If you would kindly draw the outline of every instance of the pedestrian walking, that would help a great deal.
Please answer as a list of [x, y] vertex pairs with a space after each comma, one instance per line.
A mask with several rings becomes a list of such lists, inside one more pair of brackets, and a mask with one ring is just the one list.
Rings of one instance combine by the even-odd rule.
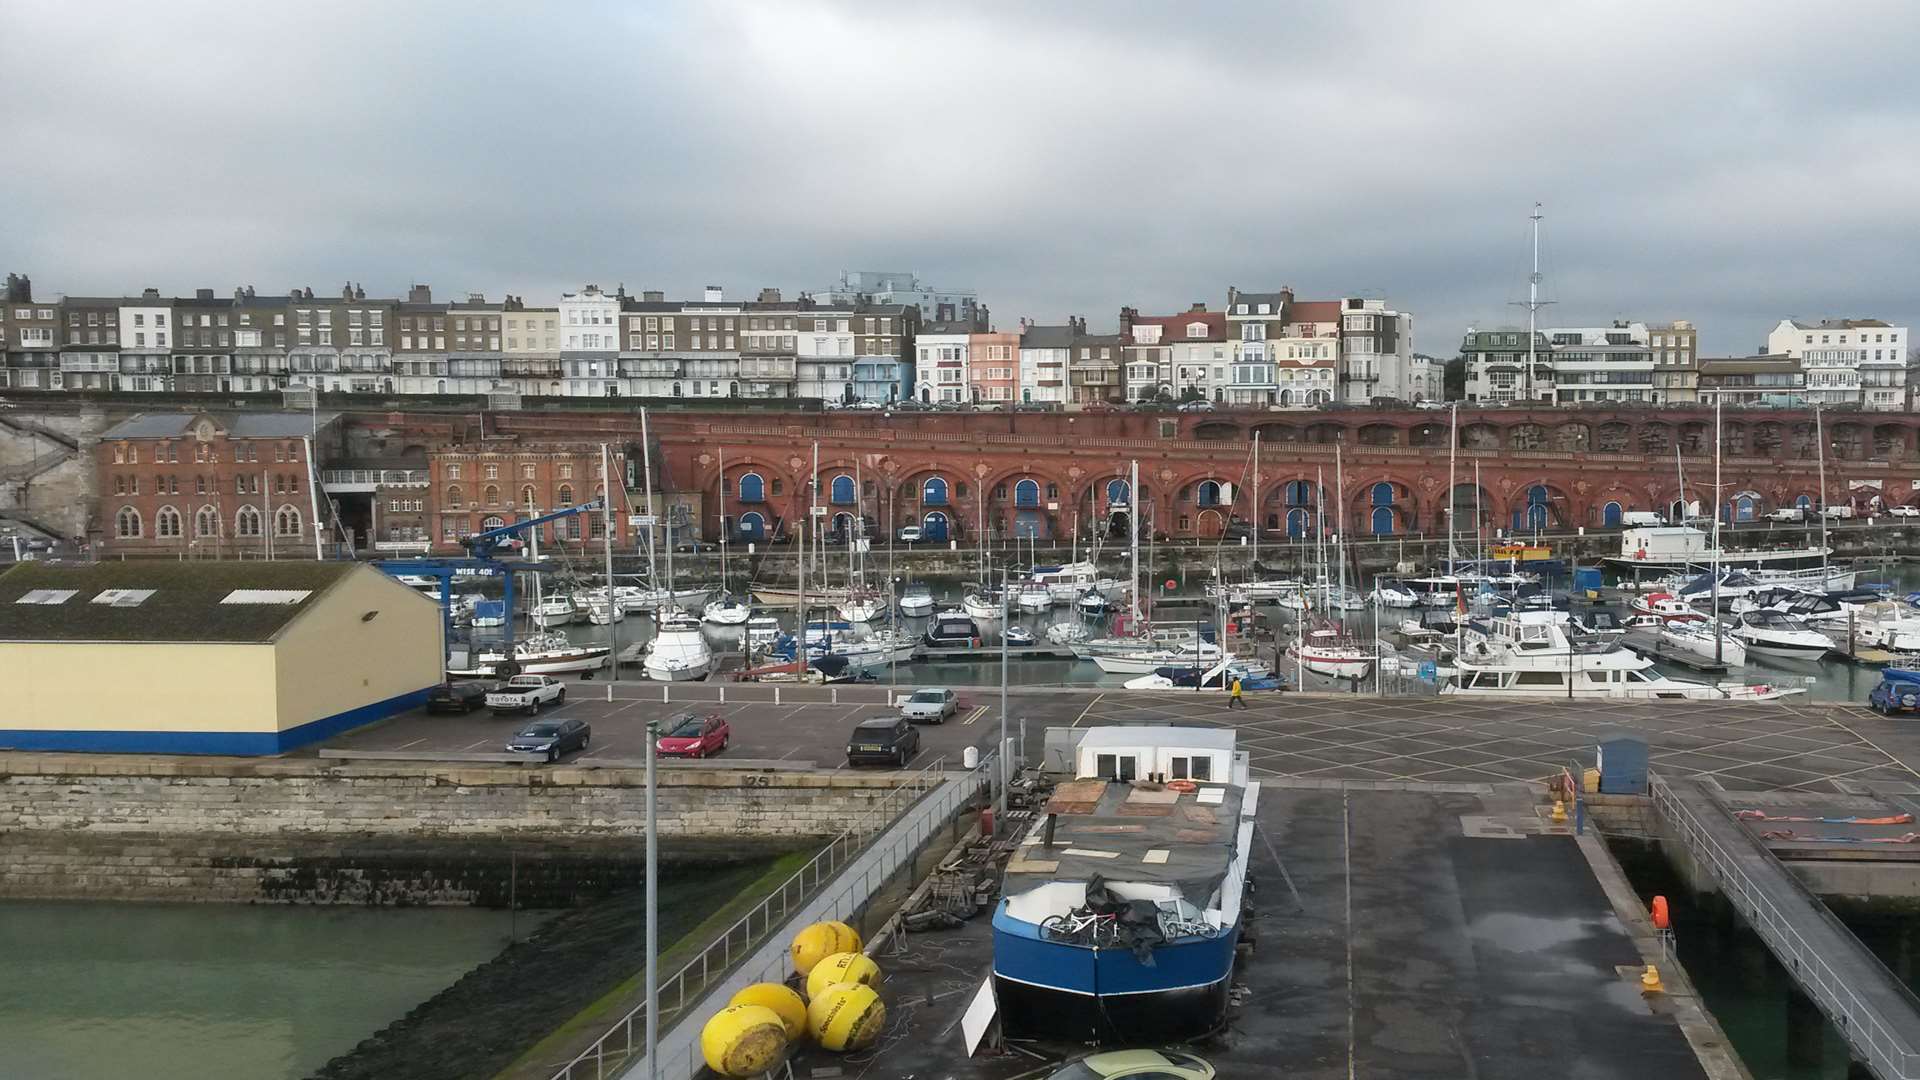
[[1242, 696], [1242, 684], [1240, 678], [1236, 676], [1231, 681], [1230, 689], [1229, 710], [1235, 707], [1248, 708]]

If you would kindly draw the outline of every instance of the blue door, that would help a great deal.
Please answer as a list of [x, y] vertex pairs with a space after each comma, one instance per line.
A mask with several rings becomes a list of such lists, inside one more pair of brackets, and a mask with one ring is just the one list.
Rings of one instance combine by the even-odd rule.
[[1015, 501], [1016, 507], [1025, 508], [1037, 508], [1039, 504], [1039, 485], [1033, 479], [1023, 479], [1016, 484], [1015, 491]]
[[758, 512], [748, 512], [739, 518], [737, 524], [737, 531], [740, 539], [750, 542], [757, 542], [763, 540], [765, 535], [764, 520]]
[[752, 473], [746, 473], [739, 478], [738, 487], [738, 497], [741, 502], [759, 503], [764, 501], [764, 482], [758, 474]]
[[922, 501], [924, 505], [935, 506], [943, 506], [948, 504], [948, 485], [944, 479], [936, 476], [926, 480], [923, 486]]
[[1622, 512], [1621, 504], [1615, 502], [1607, 502], [1603, 508], [1603, 527], [1614, 528], [1621, 526]]
[[1014, 535], [1021, 539], [1049, 539], [1046, 516], [1038, 511], [1030, 510], [1020, 510], [1016, 512], [1013, 528]]
[[1391, 506], [1377, 506], [1372, 512], [1372, 518], [1371, 525], [1373, 534], [1377, 536], [1391, 535], [1394, 527], [1393, 512]]
[[1296, 508], [1288, 512], [1286, 519], [1286, 529], [1289, 539], [1299, 540], [1307, 536], [1309, 525], [1309, 513], [1304, 509]]
[[855, 501], [854, 492], [854, 480], [851, 476], [841, 475], [836, 477], [831, 481], [830, 500], [834, 505], [850, 505]]
[[1128, 486], [1126, 481], [1118, 479], [1113, 479], [1106, 485], [1106, 497], [1109, 507], [1123, 507], [1129, 504]]
[[948, 539], [948, 520], [946, 514], [939, 512], [932, 512], [925, 515], [922, 527], [923, 539], [930, 541], [944, 541]]

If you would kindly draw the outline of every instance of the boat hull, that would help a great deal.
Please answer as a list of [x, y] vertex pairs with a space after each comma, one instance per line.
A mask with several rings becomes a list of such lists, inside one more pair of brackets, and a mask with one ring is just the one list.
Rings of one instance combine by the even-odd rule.
[[1007, 1036], [1105, 1044], [1178, 1041], [1205, 1035], [1224, 1024], [1238, 928], [1230, 927], [1214, 938], [1177, 941], [1152, 950], [1153, 966], [1141, 965], [1130, 949], [1118, 948], [1097, 949], [1041, 939], [1030, 926], [996, 914], [993, 965], [998, 1010]]
[[935, 603], [931, 597], [920, 598], [904, 597], [899, 602], [899, 609], [902, 615], [913, 617], [923, 617], [933, 614]]

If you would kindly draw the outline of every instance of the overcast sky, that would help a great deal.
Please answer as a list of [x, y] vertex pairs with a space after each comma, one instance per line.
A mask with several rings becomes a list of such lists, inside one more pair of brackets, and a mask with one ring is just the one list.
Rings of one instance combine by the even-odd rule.
[[1544, 203], [1545, 324], [1693, 318], [1709, 355], [1755, 349], [1779, 317], [1872, 316], [1914, 323], [1920, 205], [1920, 4], [1704, 2], [1635, 4], [1280, 3], [702, 4], [401, 5], [329, 2], [309, 5], [9, 4], [0, 44], [0, 260], [48, 294], [308, 285], [327, 293], [349, 278], [384, 296], [427, 281], [437, 295], [514, 292], [541, 303], [586, 281], [695, 297], [699, 287], [821, 289], [847, 269], [911, 269], [936, 285], [976, 288], [1001, 327], [1080, 314], [1108, 328], [1123, 304], [1161, 313], [1223, 302], [1226, 289], [1293, 288], [1301, 298], [1373, 294], [1416, 314], [1416, 349], [1452, 356], [1466, 325], [1524, 324], [1530, 204]]

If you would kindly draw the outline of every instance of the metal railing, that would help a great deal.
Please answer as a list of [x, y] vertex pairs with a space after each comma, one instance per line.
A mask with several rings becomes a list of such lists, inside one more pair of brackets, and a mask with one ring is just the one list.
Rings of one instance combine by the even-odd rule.
[[[662, 1056], [668, 1054], [665, 1036], [671, 1023], [732, 969], [735, 961], [747, 959], [785, 925], [790, 915], [810, 902], [878, 836], [930, 792], [936, 792], [942, 801], [919, 819], [922, 826], [893, 837], [877, 863], [841, 886], [828, 905], [833, 919], [850, 914], [908, 860], [933, 831], [993, 777], [998, 755], [989, 754], [971, 771], [951, 777], [945, 771], [946, 757], [939, 758], [898, 786], [888, 790], [807, 863], [675, 973], [662, 979], [656, 990]], [[644, 1031], [647, 1003], [642, 1001], [552, 1075], [552, 1080], [604, 1079], [640, 1059], [645, 1050], [635, 1030]], [[696, 1039], [661, 1060], [661, 1076], [692, 1077], [701, 1065]], [[760, 980], [784, 982], [791, 960], [784, 949], [755, 976]]]
[[[1725, 893], [1803, 989], [1817, 1003], [1851, 1045], [1882, 1080], [1915, 1080], [1920, 1077], [1920, 1055], [1865, 1001], [1808, 941], [1657, 773], [1649, 772], [1649, 791], [1655, 805], [1696, 859], [1703, 861], [1719, 881]], [[1816, 899], [1809, 897], [1810, 908], [1833, 922], [1840, 932], [1849, 934]]]

